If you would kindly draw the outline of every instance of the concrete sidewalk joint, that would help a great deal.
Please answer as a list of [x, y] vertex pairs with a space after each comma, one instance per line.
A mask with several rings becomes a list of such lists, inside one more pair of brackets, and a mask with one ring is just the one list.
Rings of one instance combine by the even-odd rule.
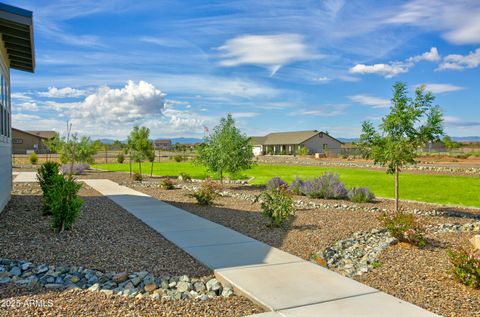
[[219, 280], [230, 283], [238, 293], [242, 294], [272, 312], [254, 315], [260, 317], [366, 316], [438, 316], [419, 307], [386, 294], [368, 286], [285, 252], [225, 227], [153, 198], [147, 195], [105, 179], [85, 179], [85, 183], [107, 197], [154, 229], [170, 241], [213, 270]]

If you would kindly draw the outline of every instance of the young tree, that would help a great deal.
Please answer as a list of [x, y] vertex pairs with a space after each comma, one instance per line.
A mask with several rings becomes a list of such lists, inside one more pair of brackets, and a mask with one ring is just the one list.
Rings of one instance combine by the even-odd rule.
[[[62, 141], [57, 133], [55, 136], [47, 140], [44, 140], [42, 141], [48, 150], [49, 154], [57, 153], [60, 152], [62, 143]], [[47, 153], [47, 157], [48, 159], [48, 155]]]
[[221, 181], [223, 185], [223, 174], [226, 172], [232, 174], [236, 174], [242, 170], [250, 168], [252, 164], [253, 153], [249, 138], [245, 135], [241, 133], [239, 129], [235, 127], [235, 122], [230, 113], [226, 118], [221, 119], [219, 124], [215, 127], [213, 133], [205, 139], [204, 145], [199, 148], [198, 153], [197, 162], [207, 167], [209, 171], [219, 173]]
[[401, 168], [408, 164], [416, 164], [417, 148], [422, 147], [430, 141], [437, 140], [443, 133], [442, 120], [442, 114], [439, 107], [432, 105], [434, 98], [431, 92], [425, 92], [425, 87], [421, 86], [416, 89], [414, 99], [408, 97], [406, 84], [400, 82], [394, 84], [393, 89], [394, 94], [392, 100], [392, 105], [390, 109], [390, 113], [383, 118], [378, 131], [375, 128], [371, 122], [365, 121], [362, 126], [362, 132], [359, 143], [359, 147], [364, 157], [369, 159], [373, 159], [375, 164], [387, 167], [387, 173], [395, 174], [395, 211], [398, 211], [399, 203], [399, 173]]
[[446, 148], [450, 150], [459, 148], [460, 146], [461, 148], [461, 143], [459, 142], [453, 141], [450, 136], [445, 136], [442, 140]]
[[131, 159], [139, 164], [139, 173], [142, 174], [141, 167], [141, 163], [147, 159], [149, 154], [153, 148], [153, 144], [149, 139], [149, 135], [150, 131], [148, 128], [135, 126], [132, 130], [128, 138], [127, 145]]

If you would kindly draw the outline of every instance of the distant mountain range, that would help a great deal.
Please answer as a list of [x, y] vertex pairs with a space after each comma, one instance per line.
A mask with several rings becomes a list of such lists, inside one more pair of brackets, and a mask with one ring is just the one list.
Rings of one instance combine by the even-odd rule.
[[[454, 136], [450, 138], [454, 141], [461, 142], [480, 142], [480, 137], [478, 136], [474, 136], [456, 137]], [[359, 138], [336, 138], [340, 141], [345, 143], [348, 142], [355, 142], [359, 140]]]

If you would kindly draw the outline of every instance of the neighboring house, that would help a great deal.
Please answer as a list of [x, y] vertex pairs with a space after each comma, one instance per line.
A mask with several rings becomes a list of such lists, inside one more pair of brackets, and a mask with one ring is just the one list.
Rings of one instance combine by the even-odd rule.
[[250, 143], [251, 143], [254, 156], [258, 156], [264, 154], [263, 143], [265, 139], [265, 137], [254, 136], [250, 138]]
[[11, 125], [10, 70], [11, 68], [30, 72], [34, 71], [35, 65], [33, 35], [32, 12], [8, 5], [0, 3], [0, 70], [1, 74], [0, 83], [0, 175], [0, 212], [9, 200], [12, 187], [12, 133]]
[[321, 131], [313, 130], [309, 130], [307, 131], [277, 132], [268, 134], [264, 137], [252, 137], [251, 142], [254, 155], [273, 154], [273, 155], [284, 154], [291, 155], [296, 154], [298, 150], [302, 147], [308, 148], [310, 154], [318, 153], [331, 154], [338, 154], [341, 152], [342, 142]]
[[44, 142], [58, 135], [55, 131], [25, 131], [14, 128], [12, 128], [12, 154], [28, 154], [34, 152], [41, 154], [48, 153], [48, 150]]
[[169, 139], [158, 139], [154, 141], [154, 145], [156, 150], [167, 150], [167, 151], [172, 149], [172, 141]]

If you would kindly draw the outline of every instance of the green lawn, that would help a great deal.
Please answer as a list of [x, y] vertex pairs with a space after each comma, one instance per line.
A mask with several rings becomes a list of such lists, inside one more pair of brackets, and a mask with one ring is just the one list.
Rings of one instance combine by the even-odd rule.
[[[418, 174], [401, 173], [400, 178], [400, 191], [401, 199], [405, 199], [437, 203], [480, 207], [480, 177]], [[341, 179], [347, 186], [368, 186], [378, 197], [394, 197], [394, 177], [384, 172], [350, 168], [329, 168], [309, 166], [266, 165], [260, 164], [242, 174], [247, 177], [254, 176], [253, 184], [265, 184], [271, 177], [278, 176], [286, 181], [290, 182], [297, 176], [308, 179], [328, 171], [338, 173]], [[205, 178], [208, 174], [205, 169], [189, 162], [163, 162], [154, 164], [154, 175], [177, 177], [182, 172], [188, 173], [192, 178]], [[93, 167], [113, 171], [129, 171], [129, 164], [99, 164]], [[145, 162], [142, 166], [142, 172], [150, 173], [150, 164]], [[138, 165], [134, 165], [133, 170], [138, 172]]]

